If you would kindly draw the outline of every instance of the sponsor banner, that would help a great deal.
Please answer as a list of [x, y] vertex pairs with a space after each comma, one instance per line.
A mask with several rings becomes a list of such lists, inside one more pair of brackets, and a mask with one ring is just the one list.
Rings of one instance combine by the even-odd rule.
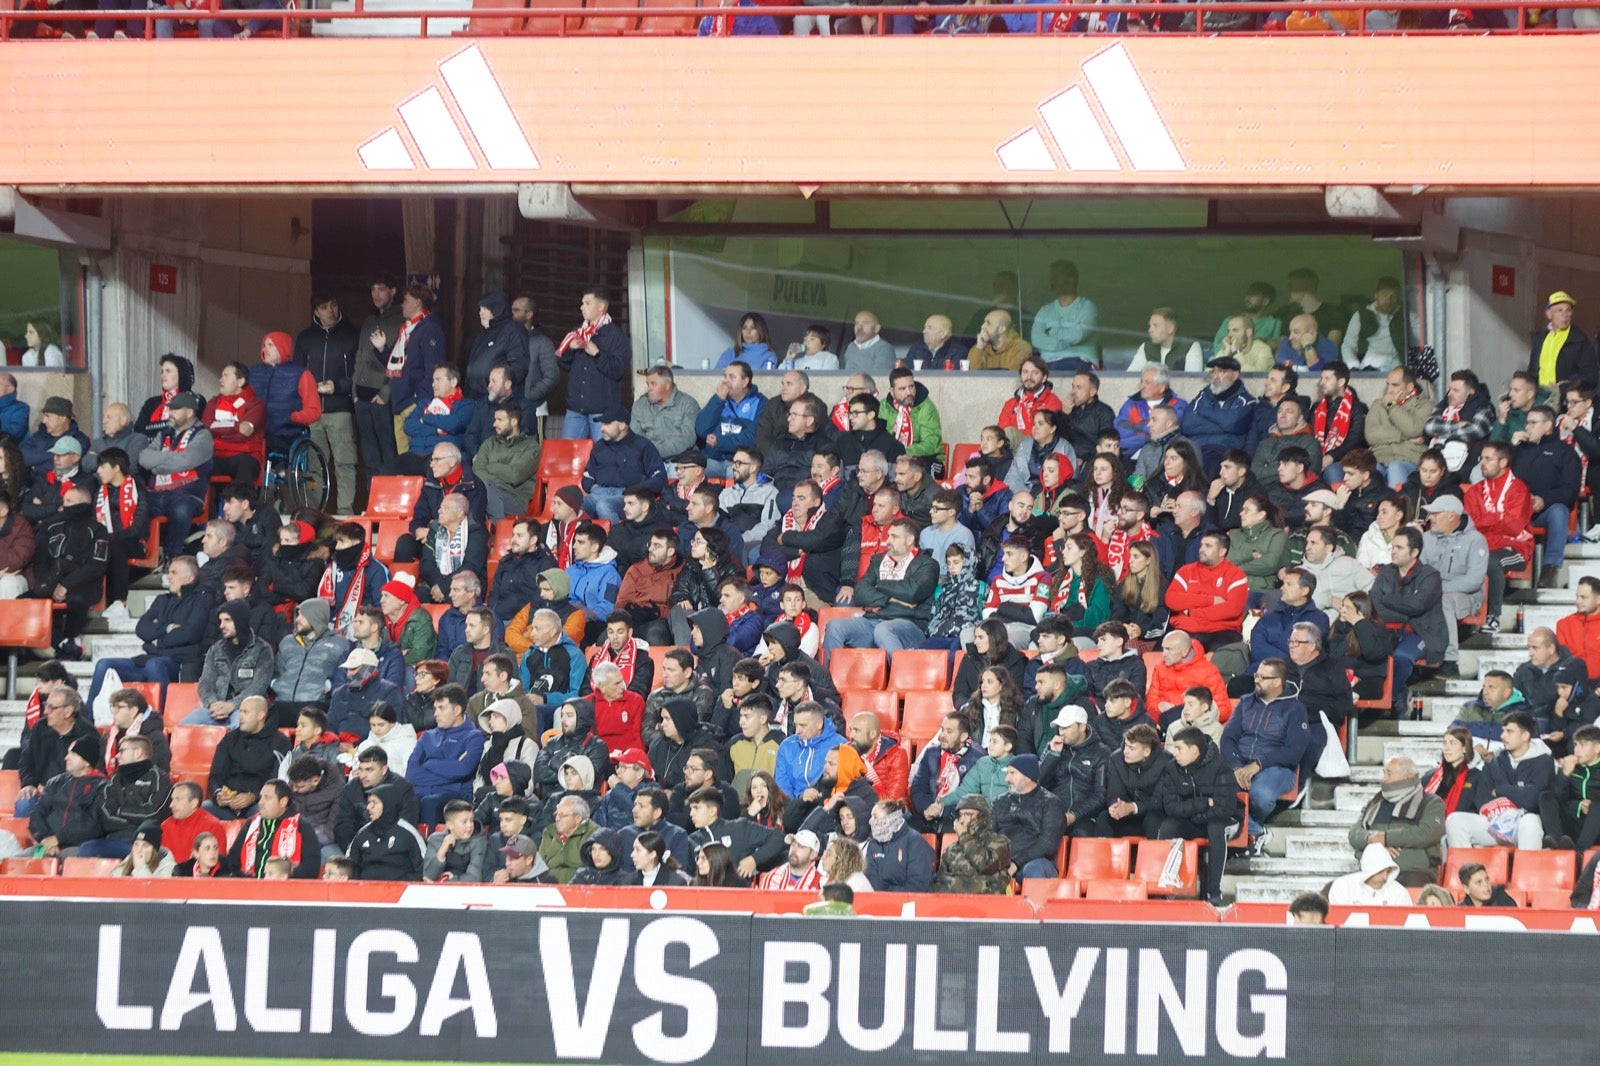
[[[414, 184], [569, 182], [584, 184], [770, 184], [788, 189], [833, 184], [1305, 188], [1329, 184], [1470, 187], [1591, 186], [1600, 167], [1600, 139], [1572, 133], [1600, 127], [1600, 94], [1587, 88], [1600, 61], [1600, 37], [1586, 34], [1517, 37], [1211, 37], [1153, 34], [1112, 41], [1096, 36], [840, 39], [823, 48], [797, 38], [664, 39], [660, 38], [168, 41], [63, 41], [5, 49], [0, 96], [28, 103], [0, 111], [1, 181], [15, 185]], [[804, 90], [753, 103], [750, 70], [804, 70]], [[202, 86], [206, 92], [174, 95], [172, 86]]]
[[[461, 1061], [814, 1065], [880, 1055], [885, 1061], [923, 1063], [1113, 1061], [1232, 1063], [1263, 1060], [1334, 1066], [1358, 1062], [1577, 1062], [1591, 1051], [1592, 1037], [1562, 982], [1600, 967], [1600, 938], [1485, 932], [1283, 927], [788, 918], [722, 914], [491, 912], [391, 907], [11, 901], [1, 904], [0, 1046], [12, 1052], [185, 1054]], [[1438, 1015], [1441, 1004], [1483, 1003], [1486, 958], [1497, 988], [1520, 989], [1513, 1017], [1490, 1009]]]

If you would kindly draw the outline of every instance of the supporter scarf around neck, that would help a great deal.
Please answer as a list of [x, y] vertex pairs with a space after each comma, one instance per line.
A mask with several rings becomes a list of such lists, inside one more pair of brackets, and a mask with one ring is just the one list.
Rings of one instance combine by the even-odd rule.
[[[1588, 485], [1587, 471], [1590, 463], [1586, 452], [1576, 446], [1574, 434], [1570, 429], [1562, 428], [1558, 419], [1558, 427], [1560, 439], [1566, 444], [1576, 450], [1580, 461], [1580, 485]], [[1592, 409], [1580, 423], [1586, 429], [1590, 428], [1593, 413]]]
[[1441, 418], [1448, 423], [1455, 423], [1460, 421], [1462, 405], [1450, 405], [1445, 407], [1441, 414]]
[[177, 394], [177, 390], [167, 391], [163, 390], [160, 395], [159, 403], [152, 413], [151, 418], [151, 424], [157, 425], [169, 421], [168, 404], [173, 397]]
[[[136, 515], [138, 506], [138, 487], [135, 478], [126, 477], [120, 487], [102, 484], [96, 496], [96, 519], [106, 529], [113, 532], [130, 528]], [[111, 495], [116, 494], [116, 513], [121, 523], [113, 523]]]
[[837, 474], [817, 484], [824, 499], [840, 485], [841, 479]]
[[[1461, 794], [1468, 777], [1468, 767], [1463, 765], [1454, 774], [1449, 787], [1441, 797], [1444, 802], [1447, 815], [1456, 812], [1459, 808]], [[1445, 767], [1442, 763], [1430, 776], [1425, 787], [1427, 792], [1437, 795], [1445, 774]]]
[[[827, 507], [821, 504], [809, 517], [803, 525], [798, 522], [792, 509], [785, 512], [782, 521], [782, 532], [799, 530], [810, 531], [814, 529]], [[803, 568], [808, 553], [802, 550], [796, 557], [788, 562], [787, 576], [790, 581], [798, 582], [803, 579]]]
[[[1030, 393], [1020, 388], [1015, 393], [1016, 403], [1012, 409], [1015, 416], [1015, 423], [1011, 427], [1025, 434], [1031, 430], [1033, 415], [1046, 391], [1046, 386], [1042, 385]], [[1058, 14], [1057, 19], [1064, 17]]]
[[441, 525], [437, 527], [434, 545], [435, 562], [440, 573], [453, 575], [463, 565], [468, 536], [468, 522], [464, 519], [458, 525], [455, 531], [451, 532]]
[[831, 419], [838, 432], [848, 432], [850, 428], [848, 418], [850, 400], [846, 399], [841, 401], [832, 408]]
[[546, 533], [547, 546], [556, 560], [557, 567], [564, 570], [570, 565], [572, 542], [579, 524], [576, 520], [563, 524], [552, 520]]
[[386, 364], [386, 378], [397, 379], [403, 374], [407, 360], [407, 344], [416, 326], [428, 315], [424, 312], [407, 321], [402, 327]]
[[[360, 556], [347, 587], [343, 601], [339, 603], [331, 628], [340, 635], [346, 635], [356, 612], [363, 602], [366, 568], [370, 560], [371, 545], [370, 540], [362, 548]], [[318, 597], [331, 602], [335, 602], [338, 573], [336, 564], [330, 561], [323, 573], [318, 589]]]
[[1342, 445], [1348, 437], [1350, 431], [1354, 399], [1353, 393], [1347, 388], [1339, 396], [1333, 412], [1331, 427], [1328, 415], [1330, 402], [1326, 399], [1316, 407], [1314, 414], [1314, 433], [1321, 445], [1323, 453], [1327, 454]]
[[437, 415], [449, 414], [455, 405], [462, 397], [462, 390], [459, 387], [445, 397], [435, 397], [430, 400], [425, 409], [425, 413]]
[[891, 400], [895, 413], [895, 420], [892, 430], [894, 438], [909, 450], [914, 445], [914, 428], [911, 415], [912, 411], [912, 405], [903, 405]]
[[586, 348], [599, 328], [605, 325], [610, 324], [612, 320], [610, 314], [606, 314], [593, 323], [585, 322], [565, 336], [555, 351], [558, 356], [563, 354], [569, 347]]
[[1115, 531], [1107, 544], [1107, 561], [1119, 581], [1126, 575], [1129, 551], [1133, 543], [1151, 539], [1155, 534], [1147, 522], [1142, 522], [1139, 528], [1130, 534], [1119, 528]]
[[637, 652], [641, 642], [636, 638], [629, 640], [621, 651], [615, 651], [609, 643], [604, 644], [591, 661], [591, 669], [601, 663], [609, 663], [618, 667], [622, 674], [624, 682], [629, 684], [633, 681]]
[[391, 620], [385, 617], [385, 623], [390, 641], [398, 646], [405, 627], [413, 613], [420, 608], [418, 603], [406, 601], [404, 609], [398, 619]]
[[911, 563], [918, 556], [918, 550], [913, 548], [902, 561], [896, 562], [891, 554], [886, 552], [881, 559], [879, 570], [879, 581], [896, 581], [904, 579]]
[[742, 605], [730, 614], [725, 615], [726, 620], [731, 625], [735, 621], [746, 615], [755, 612], [755, 607], [754, 603], [748, 601]]

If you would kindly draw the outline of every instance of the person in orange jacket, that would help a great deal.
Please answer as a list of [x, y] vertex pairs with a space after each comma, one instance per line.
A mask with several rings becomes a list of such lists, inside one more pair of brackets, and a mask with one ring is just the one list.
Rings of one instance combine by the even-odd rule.
[[908, 750], [896, 733], [884, 732], [875, 714], [864, 712], [853, 716], [849, 723], [850, 746], [860, 755], [879, 800], [907, 800], [909, 796], [910, 759]]
[[1220, 720], [1226, 722], [1232, 712], [1232, 702], [1221, 674], [1207, 657], [1204, 649], [1186, 633], [1174, 631], [1167, 634], [1162, 642], [1162, 661], [1151, 673], [1146, 692], [1146, 709], [1153, 719], [1170, 709], [1182, 707], [1185, 692], [1191, 687], [1202, 686], [1211, 692]]

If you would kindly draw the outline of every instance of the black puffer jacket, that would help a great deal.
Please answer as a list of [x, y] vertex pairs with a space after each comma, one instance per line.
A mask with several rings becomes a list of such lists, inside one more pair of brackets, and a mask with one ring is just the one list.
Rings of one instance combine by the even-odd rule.
[[1161, 800], [1166, 817], [1187, 821], [1229, 824], [1238, 818], [1238, 787], [1232, 771], [1216, 745], [1207, 738], [1205, 746], [1196, 760], [1186, 768], [1174, 760], [1163, 778]]
[[277, 777], [283, 760], [291, 749], [290, 740], [275, 729], [265, 728], [255, 733], [248, 733], [240, 729], [229, 729], [219, 743], [214, 755], [208, 782], [208, 793], [214, 797], [224, 786], [239, 792], [258, 793], [264, 781]]
[[203, 638], [212, 620], [215, 602], [211, 595], [196, 583], [185, 587], [180, 593], [164, 593], [156, 598], [136, 624], [136, 630], [147, 654], [165, 656], [177, 660], [187, 675], [197, 678], [204, 653]]
[[295, 337], [291, 361], [306, 367], [317, 382], [332, 382], [333, 392], [320, 394], [324, 413], [348, 413], [353, 411], [352, 382], [359, 340], [356, 326], [342, 315], [332, 327], [325, 327], [313, 316], [310, 324]]
[[370, 795], [377, 797], [384, 808], [378, 818], [367, 822], [358, 829], [349, 847], [349, 856], [354, 863], [353, 879], [358, 880], [420, 881], [422, 877], [424, 841], [415, 826], [399, 817], [400, 793], [393, 785], [381, 784], [371, 790]]
[[514, 395], [521, 392], [529, 374], [528, 338], [526, 331], [510, 317], [508, 300], [502, 292], [494, 291], [484, 295], [476, 305], [481, 309], [487, 308], [492, 315], [490, 324], [473, 340], [462, 385], [463, 391], [468, 397], [478, 400], [486, 399], [489, 373], [496, 365], [510, 369]]
[[[348, 849], [357, 831], [368, 821], [365, 806], [366, 790], [358, 777], [353, 774], [347, 784], [343, 786], [336, 809], [334, 822], [335, 842], [342, 848]], [[390, 786], [395, 794], [400, 819], [415, 825], [420, 821], [419, 803], [412, 786], [391, 767], [377, 787]]]
[[103, 789], [99, 811], [99, 819], [105, 837], [130, 840], [144, 821], [160, 822], [167, 816], [171, 790], [171, 778], [150, 760], [120, 764]]
[[95, 518], [93, 505], [86, 503], [66, 507], [58, 514], [45, 520], [37, 530], [34, 563], [34, 588], [36, 595], [47, 596], [59, 585], [67, 589], [67, 603], [86, 607], [98, 601], [103, 594], [109, 543], [107, 532]]
[[611, 765], [606, 745], [595, 732], [595, 714], [592, 702], [586, 699], [575, 699], [569, 702], [576, 712], [574, 729], [570, 732], [562, 732], [554, 737], [541, 749], [533, 768], [533, 786], [542, 798], [563, 790], [559, 769], [568, 758], [579, 755], [586, 756], [594, 767], [596, 781], [604, 781], [610, 777]]
[[842, 703], [841, 697], [828, 672], [818, 661], [800, 650], [801, 639], [798, 629], [790, 622], [776, 622], [764, 632], [764, 639], [781, 647], [784, 652], [784, 658], [769, 665], [763, 687], [767, 694], [777, 699], [776, 682], [778, 674], [784, 665], [791, 663], [802, 663], [810, 670], [812, 694], [822, 702], [837, 705]]
[[744, 571], [731, 560], [726, 560], [709, 569], [692, 560], [683, 567], [674, 583], [670, 602], [675, 606], [685, 601], [691, 603], [690, 614], [719, 606], [718, 586], [729, 577], [743, 577]]
[[99, 770], [91, 770], [80, 778], [64, 772], [51, 778], [46, 784], [29, 818], [29, 831], [36, 842], [54, 835], [62, 848], [72, 847], [103, 836], [98, 814], [99, 798], [107, 779]]

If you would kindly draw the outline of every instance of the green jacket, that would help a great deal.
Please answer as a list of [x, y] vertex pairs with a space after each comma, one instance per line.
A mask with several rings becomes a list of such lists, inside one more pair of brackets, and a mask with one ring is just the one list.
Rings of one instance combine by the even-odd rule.
[[563, 841], [553, 825], [547, 826], [542, 835], [538, 853], [550, 869], [552, 875], [558, 883], [565, 884], [571, 881], [576, 872], [583, 867], [582, 845], [599, 827], [591, 820], [586, 819], [570, 837]]
[[1263, 486], [1278, 484], [1278, 457], [1280, 452], [1290, 447], [1298, 447], [1306, 451], [1311, 461], [1308, 470], [1316, 471], [1321, 469], [1321, 449], [1318, 441], [1308, 425], [1305, 432], [1287, 436], [1278, 436], [1275, 432], [1263, 437], [1256, 449], [1253, 459], [1251, 469]]
[[1444, 835], [1445, 807], [1439, 796], [1424, 792], [1420, 804], [1413, 800], [1403, 801], [1399, 807], [1383, 799], [1381, 793], [1374, 796], [1367, 810], [1373, 812], [1369, 827], [1366, 813], [1350, 828], [1348, 842], [1358, 855], [1367, 845], [1367, 832], [1384, 832], [1386, 847], [1400, 849], [1395, 860], [1403, 873], [1427, 871], [1430, 877], [1441, 860], [1440, 844]]
[[[1503, 421], [1498, 421], [1490, 434], [1489, 440], [1511, 443], [1513, 435], [1526, 429], [1527, 412], [1510, 406]], [[1552, 400], [1551, 390], [1540, 386], [1535, 393], [1534, 406], [1549, 405]], [[1501, 401], [1506, 400], [1507, 396], [1502, 396]]]
[[[1242, 527], [1229, 533], [1228, 561], [1239, 567], [1248, 577], [1250, 590], [1264, 590], [1277, 587], [1279, 569], [1283, 566], [1287, 553], [1287, 536], [1283, 530], [1263, 521], [1249, 529]], [[1258, 552], [1261, 556], [1254, 559], [1253, 554]]]
[[437, 644], [431, 618], [424, 608], [418, 607], [410, 616], [402, 630], [398, 643], [405, 663], [413, 667], [426, 660], [433, 658]]
[[934, 891], [941, 892], [986, 894], [1005, 894], [1010, 886], [1011, 842], [996, 831], [989, 811], [981, 809], [960, 835], [945, 848], [934, 881]]
[[984, 755], [961, 780], [957, 787], [942, 800], [947, 811], [951, 811], [962, 798], [969, 795], [980, 795], [991, 803], [1007, 790], [1004, 771], [1014, 756], [1005, 756], [999, 759]]
[[[1283, 566], [1288, 567], [1299, 567], [1304, 560], [1304, 552], [1308, 531], [1300, 531], [1288, 536]], [[1357, 550], [1357, 545], [1344, 530], [1336, 530], [1336, 546], [1347, 556], [1354, 558]]]
[[493, 434], [483, 442], [472, 460], [472, 469], [480, 478], [492, 483], [503, 492], [517, 501], [522, 509], [526, 509], [533, 495], [540, 456], [540, 446], [538, 440], [525, 434], [520, 434], [508, 442]]
[[[910, 416], [913, 431], [912, 444], [906, 449], [909, 454], [920, 456], [940, 455], [942, 451], [941, 423], [938, 409], [929, 398], [928, 389], [918, 382], [915, 386]], [[886, 397], [881, 401], [879, 417], [886, 431], [892, 435], [898, 415], [892, 399]]]

